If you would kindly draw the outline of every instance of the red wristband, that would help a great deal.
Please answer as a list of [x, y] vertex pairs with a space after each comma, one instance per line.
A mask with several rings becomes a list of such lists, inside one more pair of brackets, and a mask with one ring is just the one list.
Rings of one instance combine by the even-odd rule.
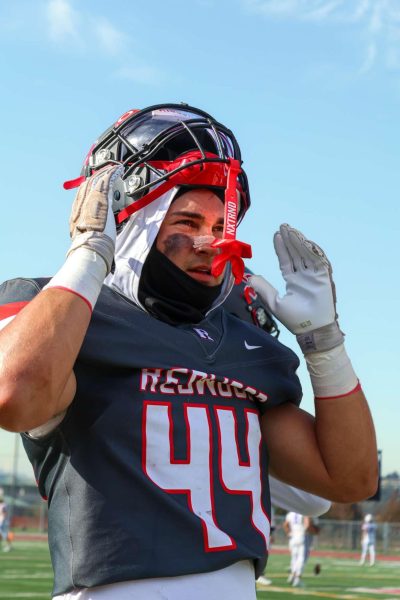
[[360, 382], [358, 381], [357, 385], [351, 390], [349, 392], [335, 396], [317, 396], [316, 395], [315, 400], [317, 400], [336, 399], [348, 396], [354, 393], [362, 390], [362, 388]]

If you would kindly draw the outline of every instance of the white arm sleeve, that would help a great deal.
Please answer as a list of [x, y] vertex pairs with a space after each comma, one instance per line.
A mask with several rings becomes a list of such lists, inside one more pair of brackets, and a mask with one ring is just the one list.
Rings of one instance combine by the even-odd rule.
[[306, 516], [317, 517], [327, 512], [331, 506], [331, 502], [321, 497], [309, 493], [284, 483], [269, 475], [269, 480], [271, 499], [272, 505], [276, 506], [288, 511], [292, 511]]

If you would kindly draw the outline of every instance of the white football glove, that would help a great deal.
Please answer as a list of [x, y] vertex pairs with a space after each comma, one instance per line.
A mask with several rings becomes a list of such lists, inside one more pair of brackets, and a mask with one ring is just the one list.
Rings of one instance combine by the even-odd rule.
[[251, 276], [250, 283], [254, 288], [273, 315], [277, 317], [296, 337], [304, 354], [329, 350], [343, 343], [344, 337], [337, 322], [335, 286], [333, 281], [331, 264], [320, 247], [312, 241], [306, 239], [302, 233], [284, 223], [274, 237], [274, 247], [279, 260], [280, 268], [286, 284], [286, 294], [280, 298], [277, 290], [261, 276], [255, 275]]
[[72, 240], [72, 244], [69, 250], [68, 256], [78, 248], [84, 247], [94, 251], [105, 261], [108, 275], [112, 266], [114, 255], [116, 235], [115, 219], [112, 210], [113, 192], [113, 185], [115, 181], [123, 172], [123, 167], [119, 165], [109, 165], [95, 173], [80, 186], [73, 204], [70, 219], [70, 233]]

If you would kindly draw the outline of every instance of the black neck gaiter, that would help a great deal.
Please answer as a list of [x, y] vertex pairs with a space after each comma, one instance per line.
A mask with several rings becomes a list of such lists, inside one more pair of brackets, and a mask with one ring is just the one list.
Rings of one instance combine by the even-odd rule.
[[154, 243], [144, 263], [141, 275], [138, 294], [139, 300], [149, 313], [163, 321], [173, 325], [184, 323], [198, 323], [204, 318], [205, 314], [220, 293], [222, 284], [212, 287], [204, 285], [186, 274], [157, 249]]

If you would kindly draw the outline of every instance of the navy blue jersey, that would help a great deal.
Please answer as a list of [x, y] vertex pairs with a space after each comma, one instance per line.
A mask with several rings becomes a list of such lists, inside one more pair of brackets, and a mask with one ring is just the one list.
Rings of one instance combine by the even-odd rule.
[[[266, 559], [270, 525], [270, 507], [267, 471], [267, 450], [261, 436], [259, 420], [267, 407], [286, 402], [300, 403], [301, 389], [296, 373], [298, 360], [295, 354], [266, 333], [218, 308], [199, 324], [172, 326], [155, 319], [109, 287], [104, 285], [74, 368], [77, 380], [77, 393], [62, 423], [46, 437], [35, 440], [24, 434], [24, 445], [33, 466], [41, 494], [49, 500], [49, 542], [55, 577], [54, 594], [82, 587], [91, 587], [120, 581], [152, 577], [173, 576], [217, 570], [242, 559], [255, 560], [257, 574], [263, 569]], [[47, 280], [19, 280], [9, 281], [0, 288], [0, 316], [12, 315], [34, 297]]]

